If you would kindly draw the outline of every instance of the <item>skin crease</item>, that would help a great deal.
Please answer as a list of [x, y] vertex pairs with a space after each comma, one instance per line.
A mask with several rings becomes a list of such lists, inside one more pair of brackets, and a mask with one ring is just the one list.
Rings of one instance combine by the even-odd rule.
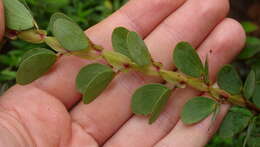
[[[71, 57], [61, 57], [49, 73], [48, 73], [40, 79], [29, 85], [23, 86], [16, 85], [9, 89], [0, 99], [0, 146], [15, 147], [92, 147], [100, 146], [117, 147], [149, 147], [153, 146], [162, 147], [170, 146], [195, 147], [200, 147], [205, 145], [219, 125], [229, 106], [223, 106], [220, 114], [214, 126], [208, 131], [210, 125], [210, 117], [197, 124], [190, 126], [183, 125], [179, 118], [179, 113], [183, 104], [191, 97], [201, 94], [190, 88], [176, 90], [166, 107], [160, 118], [152, 125], [147, 125], [147, 118], [140, 116], [133, 116], [130, 109], [130, 102], [131, 96], [134, 90], [145, 83], [159, 80], [141, 76], [135, 73], [122, 74], [115, 78], [106, 91], [97, 99], [89, 105], [77, 104], [80, 99], [80, 95], [75, 89], [75, 85], [74, 81], [77, 74], [81, 67], [89, 62], [78, 58], [70, 56]], [[98, 24], [87, 30], [86, 33], [92, 41], [108, 49], [112, 49], [110, 39], [113, 28], [120, 26], [124, 26], [131, 30], [136, 31], [144, 38], [155, 60], [163, 62], [167, 68], [172, 68], [171, 59], [172, 47], [181, 40], [189, 41], [194, 47], [198, 48], [198, 52], [201, 58], [205, 61], [205, 56], [211, 51], [213, 52], [209, 55], [210, 75], [211, 79], [214, 80], [217, 72], [223, 64], [229, 63], [239, 52], [243, 46], [245, 38], [244, 32], [240, 25], [235, 20], [224, 18], [228, 11], [228, 0], [174, 0], [132, 0], [117, 12]], [[0, 2], [0, 35], [2, 35], [4, 26], [2, 6]], [[200, 132], [200, 135], [192, 135], [197, 133]]]

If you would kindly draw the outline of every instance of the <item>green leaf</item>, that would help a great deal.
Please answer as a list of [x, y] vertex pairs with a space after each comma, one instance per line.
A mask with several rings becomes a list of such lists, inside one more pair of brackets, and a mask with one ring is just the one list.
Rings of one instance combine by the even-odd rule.
[[252, 99], [253, 103], [259, 108], [260, 108], [260, 84], [258, 81], [256, 84], [254, 93]]
[[253, 95], [255, 90], [256, 82], [256, 75], [254, 71], [252, 70], [248, 75], [247, 80], [246, 78], [245, 84], [243, 89], [244, 95], [247, 99], [250, 99]]
[[67, 19], [63, 18], [59, 18], [55, 20], [53, 24], [53, 34], [64, 48], [70, 51], [78, 51], [87, 50], [89, 47], [89, 41], [87, 37], [84, 33], [84, 32], [76, 23], [72, 22]]
[[173, 55], [173, 59], [176, 66], [180, 71], [190, 76], [195, 77], [201, 77], [204, 73], [204, 68], [202, 63], [196, 51], [189, 43], [185, 42], [182, 42], [178, 43], [174, 51]]
[[51, 51], [47, 49], [38, 48], [40, 49], [33, 49], [25, 53], [23, 57], [22, 56], [22, 61], [17, 72], [17, 75], [16, 80], [18, 84], [25, 85], [30, 83], [37, 79], [46, 73], [52, 66], [56, 61], [57, 57], [54, 52]]
[[58, 12], [56, 13], [55, 13], [51, 16], [50, 21], [48, 26], [48, 30], [52, 32], [53, 32], [53, 26], [55, 21], [60, 18], [67, 19], [69, 21], [73, 22], [73, 20], [69, 17], [67, 16], [63, 13]]
[[190, 100], [185, 104], [181, 113], [181, 120], [186, 124], [192, 124], [197, 123], [204, 119], [208, 116], [213, 112], [216, 110], [217, 103], [213, 100], [206, 97], [196, 97]]
[[150, 115], [150, 119], [149, 122], [150, 124], [154, 122], [156, 120], [163, 109], [170, 96], [171, 92], [171, 89], [170, 89], [165, 86], [161, 84], [150, 84], [143, 86], [136, 90], [136, 91], [132, 97], [132, 102], [131, 106], [133, 113], [143, 115]]
[[18, 0], [3, 0], [5, 11], [6, 20], [6, 24], [9, 29], [20, 31], [22, 30], [26, 30], [34, 27], [34, 21], [33, 17], [28, 9]]
[[242, 108], [236, 107], [232, 107], [229, 112], [225, 117], [219, 130], [219, 135], [223, 138], [227, 138], [232, 137], [243, 130], [247, 127], [253, 115], [249, 110]]
[[220, 88], [232, 94], [239, 94], [241, 92], [242, 86], [242, 82], [237, 72], [233, 66], [231, 65], [225, 65], [219, 72], [217, 76], [217, 82]]
[[258, 53], [260, 52], [260, 39], [255, 37], [247, 37], [246, 40], [246, 46], [239, 55], [238, 58], [241, 59], [247, 59], [254, 56]]
[[243, 21], [245, 22], [241, 22], [241, 24], [243, 27], [246, 33], [250, 33], [255, 31], [259, 28], [258, 27], [257, 25], [253, 23], [248, 21]]
[[120, 53], [130, 58], [131, 58], [130, 54], [128, 50], [127, 43], [127, 36], [129, 32], [129, 30], [126, 30], [128, 29], [121, 27], [117, 27], [119, 28], [114, 29], [112, 36], [112, 44], [115, 51]]
[[129, 32], [127, 36], [127, 45], [129, 53], [131, 58], [137, 65], [142, 66], [147, 66], [151, 64], [151, 56], [145, 43], [142, 39], [137, 33], [133, 32]]
[[91, 64], [84, 67], [80, 70], [76, 79], [76, 85], [78, 90], [84, 95], [83, 99], [84, 103], [88, 104], [89, 103], [91, 102], [102, 93], [113, 79], [115, 75], [115, 73], [110, 67], [106, 65], [100, 64], [94, 63], [96, 64]]

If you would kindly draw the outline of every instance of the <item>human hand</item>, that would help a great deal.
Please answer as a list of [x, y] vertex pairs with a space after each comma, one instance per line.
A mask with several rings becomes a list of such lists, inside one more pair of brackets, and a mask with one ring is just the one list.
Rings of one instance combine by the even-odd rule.
[[[190, 88], [175, 90], [165, 110], [154, 124], [149, 125], [146, 118], [141, 116], [133, 116], [130, 109], [130, 102], [131, 96], [134, 90], [145, 83], [154, 82], [158, 82], [158, 79], [154, 79], [143, 77], [135, 73], [121, 74], [112, 82], [109, 88], [91, 104], [85, 105], [81, 102], [78, 105], [81, 95], [76, 91], [74, 80], [81, 67], [88, 64], [86, 61], [72, 56], [65, 57], [61, 57], [51, 71], [43, 77], [30, 85], [24, 86], [16, 85], [6, 92], [0, 99], [0, 146], [15, 147], [27, 147], [31, 146], [44, 147], [86, 147], [99, 146], [103, 145], [109, 147], [148, 147], [152, 146], [161, 147], [167, 146], [198, 147], [205, 145], [217, 128], [228, 108], [228, 105], [223, 105], [220, 113], [213, 127], [210, 127], [211, 123], [210, 117], [200, 123], [190, 126], [184, 125], [179, 119], [179, 115], [182, 107], [190, 97], [202, 94]], [[172, 49], [179, 41], [187, 41], [197, 48], [201, 59], [205, 60], [206, 55], [208, 54], [210, 70], [210, 78], [214, 80], [217, 72], [224, 64], [228, 63], [238, 54], [244, 43], [245, 36], [242, 27], [235, 21], [225, 17], [228, 11], [228, 0], [189, 0], [185, 2], [185, 0], [132, 0], [120, 10], [105, 20], [89, 29], [86, 32], [92, 41], [103, 46], [104, 48], [111, 49], [111, 33], [114, 28], [118, 26], [123, 26], [131, 30], [138, 32], [145, 40], [153, 57], [157, 61], [161, 62], [168, 68], [173, 68], [171, 64]]]

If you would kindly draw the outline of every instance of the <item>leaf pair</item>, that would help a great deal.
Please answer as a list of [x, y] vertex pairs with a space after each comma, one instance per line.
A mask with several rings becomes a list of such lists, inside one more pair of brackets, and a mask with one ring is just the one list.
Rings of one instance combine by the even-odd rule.
[[3, 0], [4, 8], [5, 8], [6, 24], [9, 29], [14, 30], [20, 31], [30, 29], [34, 27], [34, 22], [35, 24], [33, 17], [30, 12], [23, 3], [19, 0]]
[[152, 63], [151, 56], [145, 43], [142, 39], [136, 32], [132, 32], [122, 27], [117, 27], [113, 32], [112, 37], [112, 41], [113, 47], [115, 51], [120, 53], [126, 56], [139, 66], [144, 67], [144, 66], [148, 66]]
[[19, 68], [17, 72], [16, 80], [18, 84], [25, 85], [30, 83], [37, 79], [47, 72], [49, 71], [49, 70], [56, 61], [57, 57], [55, 53], [47, 49], [39, 48], [37, 49], [33, 49], [26, 52], [22, 58], [21, 65], [20, 63]]
[[101, 64], [100, 64], [94, 63], [96, 64], [91, 64], [84, 67], [80, 70], [76, 79], [76, 84], [77, 88], [83, 95], [83, 100], [85, 104], [87, 104], [93, 101], [96, 97], [100, 95], [103, 91], [109, 84], [111, 82], [115, 75], [115, 72], [108, 66]]
[[254, 70], [251, 70], [247, 77], [245, 82], [243, 86], [243, 84], [240, 78], [240, 77], [235, 69], [232, 65], [225, 65], [219, 72], [217, 78], [217, 82], [220, 88], [234, 95], [238, 95], [242, 93], [245, 98], [249, 100], [251, 100], [252, 98], [253, 102], [258, 106], [256, 107], [260, 107], [260, 93], [258, 92], [260, 89], [260, 83], [259, 85], [256, 81], [256, 74]]
[[173, 60], [176, 66], [179, 70], [185, 74], [193, 77], [198, 78], [203, 76], [203, 78], [205, 81], [205, 82], [209, 83], [208, 74], [209, 74], [208, 63], [208, 59], [206, 59], [205, 66], [203, 66], [202, 61], [201, 61], [199, 56], [196, 51], [189, 43], [185, 42], [181, 42], [176, 45], [176, 46], [173, 53]]
[[85, 51], [89, 50], [90, 44], [89, 45], [89, 40], [82, 29], [74, 22], [67, 16], [61, 13], [55, 13], [51, 18], [50, 20], [49, 29], [51, 31], [58, 41], [62, 46], [64, 48], [69, 51]]
[[159, 115], [162, 111], [168, 100], [171, 94], [171, 89], [170, 89], [165, 86], [161, 84], [149, 84], [144, 86], [143, 86], [136, 90], [136, 91], [132, 97], [132, 102], [131, 104], [132, 112], [136, 114], [143, 115], [150, 115], [149, 123], [151, 124], [152, 123], [157, 119]]

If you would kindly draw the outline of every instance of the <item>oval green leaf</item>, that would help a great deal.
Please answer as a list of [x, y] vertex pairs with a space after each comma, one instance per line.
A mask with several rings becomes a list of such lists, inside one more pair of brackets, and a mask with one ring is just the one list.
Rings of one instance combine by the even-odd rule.
[[223, 121], [219, 130], [219, 135], [223, 138], [227, 138], [232, 137], [243, 130], [247, 127], [249, 122], [252, 117], [253, 116], [251, 112], [246, 109], [237, 107], [233, 107], [225, 117]]
[[244, 94], [244, 96], [248, 99], [250, 99], [253, 95], [255, 90], [256, 82], [256, 75], [254, 71], [252, 70], [248, 75], [248, 76], [245, 82], [243, 90]]
[[132, 101], [131, 105], [132, 111], [133, 113], [141, 115], [150, 115], [150, 118], [149, 123], [153, 123], [156, 120], [163, 109], [170, 96], [171, 92], [171, 90], [165, 86], [161, 84], [149, 84], [144, 86], [143, 86], [136, 90], [136, 91], [132, 97]]
[[33, 17], [28, 9], [18, 0], [3, 0], [4, 8], [5, 8], [6, 24], [9, 29], [14, 30], [20, 31], [22, 30], [26, 30], [34, 27], [34, 21]]
[[185, 104], [181, 113], [181, 120], [186, 124], [192, 124], [197, 123], [204, 119], [212, 113], [215, 109], [217, 105], [217, 103], [213, 100], [206, 97], [196, 97], [190, 100]]
[[182, 42], [178, 43], [173, 53], [173, 60], [177, 68], [182, 72], [190, 76], [195, 77], [200, 77], [204, 74], [204, 70], [205, 71], [202, 63], [196, 51], [189, 43], [185, 42]]
[[23, 58], [22, 56], [22, 61], [18, 69], [17, 74], [16, 80], [18, 84], [23, 85], [29, 84], [30, 83], [37, 79], [47, 72], [49, 71], [49, 70], [56, 61], [57, 57], [55, 53], [47, 49], [32, 49], [24, 54]]
[[59, 18], [55, 20], [53, 24], [53, 34], [64, 48], [70, 51], [78, 51], [87, 50], [89, 47], [89, 41], [83, 30], [75, 23], [70, 21], [70, 20], [63, 18]]
[[120, 53], [130, 58], [131, 58], [130, 54], [128, 50], [127, 43], [127, 36], [129, 32], [129, 30], [126, 30], [128, 29], [121, 27], [119, 27], [115, 29], [114, 30], [112, 34], [112, 44], [115, 51]]
[[131, 58], [137, 65], [142, 66], [147, 66], [151, 64], [151, 56], [145, 43], [139, 35], [135, 32], [129, 32], [127, 36], [127, 45], [129, 53], [129, 54]]
[[93, 101], [97, 96], [99, 96], [102, 91], [107, 87], [114, 77], [115, 75], [115, 73], [109, 66], [101, 64], [94, 63], [96, 64], [91, 64], [84, 67], [80, 70], [76, 79], [76, 85], [78, 90], [84, 95], [83, 98], [84, 103], [88, 104], [89, 103]]
[[241, 92], [242, 86], [242, 82], [237, 72], [233, 66], [231, 65], [225, 65], [219, 72], [217, 76], [217, 82], [220, 88], [232, 94], [239, 94]]

